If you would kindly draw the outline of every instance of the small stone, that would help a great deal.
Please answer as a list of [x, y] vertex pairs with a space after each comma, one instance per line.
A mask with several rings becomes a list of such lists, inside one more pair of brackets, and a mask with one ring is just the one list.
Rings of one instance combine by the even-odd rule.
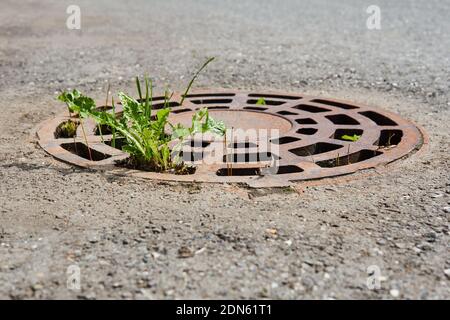
[[313, 278], [309, 276], [306, 276], [302, 278], [301, 283], [307, 290], [312, 290], [314, 288], [315, 282]]
[[432, 198], [439, 198], [443, 196], [444, 194], [440, 192], [437, 192], [429, 196]]
[[402, 249], [406, 248], [406, 244], [404, 243], [395, 243], [395, 246], [400, 249]]
[[33, 284], [35, 285], [31, 285], [33, 286], [31, 287], [34, 292], [38, 291], [43, 289], [43, 286], [40, 284]]
[[187, 248], [189, 247], [182, 246], [184, 247], [180, 247], [178, 251], [178, 257], [181, 258], [189, 258], [194, 256], [194, 254], [191, 249]]
[[200, 254], [206, 251], [206, 247], [202, 247], [202, 248], [197, 250], [196, 252], [195, 250], [195, 254]]
[[436, 233], [434, 232], [429, 232], [423, 235], [425, 236], [423, 237], [427, 238], [426, 241], [431, 242], [435, 242], [437, 237]]
[[263, 298], [265, 298], [269, 297], [269, 292], [267, 288], [262, 288], [259, 293], [259, 296]]
[[96, 236], [92, 236], [88, 238], [88, 241], [91, 243], [96, 243], [98, 242], [98, 238]]
[[444, 272], [444, 273], [446, 276], [446, 277], [450, 279], [450, 267], [449, 269], [445, 269]]
[[157, 259], [162, 255], [160, 253], [156, 252], [152, 252], [151, 254], [153, 258]]
[[418, 245], [416, 246], [420, 249], [424, 251], [427, 251], [432, 249], [432, 246], [429, 244], [425, 242], [423, 242]]
[[390, 295], [395, 298], [396, 298], [398, 297], [400, 293], [399, 290], [395, 289], [391, 289], [390, 291]]
[[172, 289], [168, 289], [170, 290], [167, 290], [164, 292], [166, 296], [171, 296], [176, 292]]
[[447, 206], [443, 208], [443, 211], [447, 213], [450, 213], [450, 206]]

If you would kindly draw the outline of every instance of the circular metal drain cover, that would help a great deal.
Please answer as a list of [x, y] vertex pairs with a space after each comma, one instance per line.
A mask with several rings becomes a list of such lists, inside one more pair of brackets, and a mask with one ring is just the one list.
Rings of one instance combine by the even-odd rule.
[[[201, 107], [207, 107], [211, 116], [224, 121], [228, 128], [248, 130], [269, 130], [267, 138], [272, 146], [276, 144], [276, 152], [261, 148], [261, 140], [255, 139], [228, 141], [225, 149], [223, 139], [195, 141], [195, 137], [184, 145], [182, 152], [183, 159], [196, 165], [195, 174], [180, 175], [133, 170], [117, 166], [115, 161], [125, 159], [128, 155], [119, 149], [121, 140], [117, 140], [116, 148], [111, 147], [112, 135], [105, 132], [101, 137], [94, 122], [90, 120], [83, 120], [88, 142], [87, 146], [80, 125], [74, 138], [57, 137], [58, 127], [69, 118], [64, 114], [53, 119], [46, 121], [38, 132], [39, 143], [43, 149], [58, 159], [78, 166], [100, 168], [123, 174], [146, 178], [181, 181], [222, 182], [235, 182], [246, 183], [252, 186], [285, 186], [296, 181], [325, 178], [346, 174], [388, 163], [400, 158], [417, 149], [423, 144], [423, 138], [421, 132], [414, 124], [394, 114], [382, 110], [343, 101], [287, 93], [247, 92], [231, 90], [206, 90], [191, 92], [180, 106], [181, 94], [174, 94], [170, 103], [171, 111], [170, 122], [190, 125], [192, 114]], [[153, 109], [163, 108], [163, 97], [155, 97], [153, 101]], [[275, 158], [277, 165], [277, 171], [268, 170], [268, 163], [272, 163]], [[276, 138], [270, 134], [274, 129], [277, 133]], [[121, 112], [120, 103], [116, 109], [117, 114]], [[348, 138], [355, 137], [354, 141]]]

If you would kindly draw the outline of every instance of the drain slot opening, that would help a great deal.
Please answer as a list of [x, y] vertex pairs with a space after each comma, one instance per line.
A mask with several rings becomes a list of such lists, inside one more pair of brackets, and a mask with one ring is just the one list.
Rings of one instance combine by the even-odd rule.
[[270, 142], [274, 144], [278, 144], [280, 145], [289, 143], [301, 140], [302, 139], [294, 137], [288, 136], [284, 137], [283, 137], [276, 139], [272, 139]]
[[298, 113], [294, 113], [289, 111], [284, 110], [282, 111], [277, 112], [278, 114], [283, 115], [298, 115]]
[[358, 121], [354, 119], [349, 116], [342, 114], [338, 114], [340, 115], [330, 115], [325, 117], [335, 124], [344, 125], [358, 125], [359, 123]]
[[401, 141], [403, 136], [403, 132], [400, 130], [381, 130], [380, 136], [378, 140], [375, 144], [381, 147], [389, 147], [394, 145], [398, 145]]
[[111, 157], [111, 155], [105, 154], [97, 151], [91, 148], [88, 148], [85, 144], [80, 142], [75, 142], [77, 143], [69, 143], [61, 144], [60, 146], [64, 149], [76, 155], [85, 159], [90, 160], [90, 154], [92, 157], [92, 161], [100, 161]]
[[326, 143], [320, 142], [315, 144], [288, 150], [292, 153], [298, 156], [305, 157], [306, 157], [319, 154], [324, 153], [342, 148], [342, 146], [328, 143]]
[[189, 140], [184, 143], [184, 145], [188, 145], [192, 147], [198, 147], [205, 148], [209, 146], [210, 144], [210, 142], [201, 140]]
[[221, 168], [223, 169], [219, 169], [216, 173], [217, 176], [253, 176], [260, 175], [260, 168], [233, 168], [231, 171], [231, 175], [229, 174], [230, 170], [227, 168]]
[[54, 136], [56, 139], [61, 138], [71, 138], [75, 136], [76, 135], [76, 131], [79, 125], [79, 121], [67, 120], [69, 121], [65, 121], [58, 125], [59, 126], [55, 129]]
[[267, 98], [272, 98], [290, 100], [297, 100], [302, 98], [300, 97], [296, 97], [284, 95], [270, 94], [250, 94], [247, 96], [251, 97], [262, 98], [266, 99]]
[[[161, 109], [167, 107], [173, 108], [181, 106], [180, 105], [180, 104], [176, 102], [169, 102], [165, 103], [160, 103], [152, 104], [152, 110], [156, 110]], [[154, 100], [156, 99], [151, 99]]]
[[[274, 106], [280, 105], [285, 103], [284, 101], [268, 100], [264, 100], [265, 104], [265, 105]], [[249, 99], [248, 101], [247, 99], [247, 104], [257, 104], [258, 100], [256, 99]]]
[[199, 99], [195, 100], [191, 100], [192, 103], [197, 104], [224, 104], [231, 103], [232, 101], [232, 99]]
[[255, 107], [257, 106], [253, 107], [250, 106], [242, 108], [248, 110], [263, 111], [267, 110], [267, 108], [261, 107]]
[[193, 98], [210, 97], [231, 97], [236, 95], [233, 93], [205, 93], [203, 94], [189, 94], [184, 96], [187, 98]]
[[316, 162], [317, 165], [324, 168], [330, 168], [342, 166], [356, 163], [370, 159], [382, 154], [381, 152], [372, 150], [367, 150], [365, 149], [360, 151], [350, 154], [337, 157], [332, 159]]
[[327, 112], [331, 110], [315, 106], [303, 104], [299, 104], [301, 105], [294, 106], [293, 108], [301, 110], [308, 112], [313, 113]]
[[246, 149], [253, 148], [257, 147], [258, 145], [254, 143], [250, 142], [236, 142], [234, 143], [229, 145], [229, 147], [231, 147], [235, 149], [244, 148]]
[[394, 126], [398, 124], [393, 121], [385, 116], [373, 111], [366, 111], [364, 112], [358, 112], [362, 115], [368, 118], [374, 122], [378, 125], [383, 126]]
[[279, 160], [280, 158], [276, 155], [269, 152], [263, 152], [259, 153], [250, 153], [232, 154], [224, 155], [223, 158], [223, 162], [245, 163], [254, 162], [265, 162], [275, 160]]
[[329, 101], [320, 99], [315, 99], [310, 101], [318, 103], [332, 106], [344, 109], [358, 109], [358, 107], [356, 106], [351, 105], [337, 102], [333, 101]]
[[[125, 144], [126, 143], [126, 139], [122, 137], [115, 139], [115, 144], [114, 148], [121, 150], [122, 150], [122, 148]], [[108, 140], [110, 141], [105, 141], [105, 145], [106, 144], [110, 146], [113, 147], [113, 140]]]
[[319, 130], [315, 128], [302, 128], [296, 131], [296, 132], [300, 134], [307, 135], [312, 135], [314, 134]]
[[304, 118], [300, 119], [296, 119], [295, 121], [299, 124], [316, 124], [318, 123], [314, 120], [310, 118]]

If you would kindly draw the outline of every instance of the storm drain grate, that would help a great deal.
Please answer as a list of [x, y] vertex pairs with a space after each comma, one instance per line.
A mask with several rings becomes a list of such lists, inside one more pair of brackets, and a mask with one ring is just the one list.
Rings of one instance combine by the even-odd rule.
[[[195, 172], [187, 175], [179, 175], [132, 170], [117, 166], [116, 161], [125, 159], [128, 155], [120, 149], [124, 140], [116, 139], [116, 146], [112, 147], [112, 136], [107, 128], [102, 128], [103, 136], [99, 136], [99, 131], [94, 122], [86, 119], [84, 127], [87, 133], [87, 145], [80, 125], [74, 138], [60, 137], [57, 130], [69, 118], [64, 115], [46, 121], [38, 132], [39, 143], [43, 149], [58, 159], [82, 167], [96, 167], [111, 170], [118, 173], [154, 179], [211, 182], [237, 182], [257, 186], [282, 186], [298, 181], [338, 176], [392, 162], [419, 148], [423, 142], [422, 134], [414, 124], [394, 114], [382, 110], [343, 101], [284, 93], [247, 92], [231, 90], [203, 90], [189, 94], [180, 106], [181, 94], [174, 94], [170, 105], [172, 112], [169, 121], [189, 125], [193, 113], [203, 107], [208, 107], [211, 116], [224, 121], [227, 127], [236, 131], [265, 130], [269, 133], [263, 142], [259, 136], [240, 138], [231, 136], [226, 145], [222, 139], [201, 137], [198, 141], [195, 137], [185, 143], [181, 154], [183, 160], [196, 166]], [[162, 97], [155, 97], [153, 109], [163, 108]], [[120, 115], [121, 109], [120, 103], [115, 110]]]

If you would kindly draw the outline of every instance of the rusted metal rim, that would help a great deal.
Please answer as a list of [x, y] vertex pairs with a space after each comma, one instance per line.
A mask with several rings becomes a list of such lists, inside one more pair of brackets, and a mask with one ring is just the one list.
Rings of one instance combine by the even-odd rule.
[[[80, 125], [74, 138], [55, 138], [55, 132], [58, 126], [69, 119], [66, 113], [44, 122], [37, 133], [40, 146], [55, 158], [77, 166], [110, 170], [115, 173], [159, 180], [246, 183], [251, 186], [259, 187], [286, 186], [293, 182], [339, 176], [389, 163], [405, 156], [421, 147], [423, 143], [423, 134], [414, 124], [391, 112], [345, 101], [290, 93], [257, 91], [251, 92], [232, 90], [215, 90], [199, 90], [191, 92], [180, 106], [181, 94], [174, 94], [170, 102], [171, 111], [170, 122], [189, 124], [193, 113], [203, 107], [207, 107], [212, 117], [223, 120], [228, 128], [245, 129], [277, 129], [280, 135], [275, 139], [270, 138], [272, 143], [277, 145], [277, 173], [266, 173], [267, 161], [260, 160], [245, 156], [258, 151], [258, 141], [242, 144], [236, 147], [229, 145], [233, 152], [233, 156], [227, 159], [233, 163], [231, 173], [225, 157], [229, 154], [217, 154], [218, 145], [223, 146], [223, 140], [205, 141], [199, 145], [187, 143], [183, 148], [183, 157], [187, 162], [193, 161], [197, 168], [194, 174], [180, 175], [133, 170], [117, 166], [115, 161], [127, 158], [129, 154], [110, 146], [111, 134], [98, 135], [96, 124], [90, 120], [84, 120], [84, 126], [93, 161], [86, 155], [88, 149]], [[162, 108], [162, 97], [155, 97], [153, 104], [154, 109]], [[356, 141], [343, 140], [344, 135], [351, 136], [356, 135], [361, 137]], [[216, 159], [221, 159], [224, 155], [224, 161], [206, 162], [213, 152]], [[120, 103], [116, 109], [117, 114], [121, 112]], [[264, 98], [264, 106], [257, 101]], [[236, 153], [244, 156], [233, 158]], [[79, 147], [74, 152], [74, 143]]]

